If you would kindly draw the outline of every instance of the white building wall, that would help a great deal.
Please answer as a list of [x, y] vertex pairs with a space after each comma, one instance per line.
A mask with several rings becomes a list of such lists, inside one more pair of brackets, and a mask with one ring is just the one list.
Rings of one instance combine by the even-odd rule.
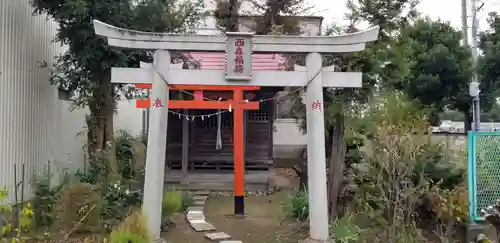
[[46, 16], [32, 16], [33, 9], [29, 5], [29, 1], [11, 0], [0, 0], [0, 188], [8, 187], [11, 202], [14, 194], [14, 165], [17, 165], [17, 178], [21, 181], [21, 166], [25, 163], [25, 198], [32, 194], [28, 183], [35, 174], [40, 173], [49, 160], [61, 161], [52, 165], [52, 171], [64, 167], [78, 168], [83, 166], [83, 153], [82, 148], [85, 137], [75, 137], [77, 133], [83, 130], [85, 111], [68, 112], [69, 104], [58, 99], [57, 89], [48, 82], [50, 75], [48, 68], [40, 68], [39, 63], [44, 61], [51, 65], [54, 61], [54, 56], [64, 51], [63, 47], [57, 44], [51, 43], [56, 32], [56, 24], [46, 20]]
[[138, 136], [142, 133], [143, 121], [143, 113], [144, 109], [136, 108], [135, 100], [126, 100], [125, 98], [121, 98], [123, 99], [117, 102], [117, 112], [114, 116], [114, 128], [116, 132], [121, 129], [130, 132], [133, 136]]

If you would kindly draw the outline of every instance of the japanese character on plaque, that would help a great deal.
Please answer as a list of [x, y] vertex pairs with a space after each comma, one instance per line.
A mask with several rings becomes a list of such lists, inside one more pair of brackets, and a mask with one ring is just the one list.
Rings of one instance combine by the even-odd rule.
[[252, 41], [252, 35], [248, 33], [227, 33], [227, 48], [226, 53], [227, 57], [226, 78], [229, 80], [251, 80], [251, 63]]

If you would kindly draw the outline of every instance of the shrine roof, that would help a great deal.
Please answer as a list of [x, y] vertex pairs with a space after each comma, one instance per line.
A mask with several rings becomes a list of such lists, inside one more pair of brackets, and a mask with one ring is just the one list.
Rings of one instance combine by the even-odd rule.
[[[284, 70], [285, 58], [278, 54], [263, 54], [254, 53], [252, 56], [252, 70], [265, 71], [280, 71]], [[193, 52], [186, 54], [191, 58], [200, 62], [201, 69], [224, 70], [226, 69], [226, 58], [225, 53], [209, 52]]]

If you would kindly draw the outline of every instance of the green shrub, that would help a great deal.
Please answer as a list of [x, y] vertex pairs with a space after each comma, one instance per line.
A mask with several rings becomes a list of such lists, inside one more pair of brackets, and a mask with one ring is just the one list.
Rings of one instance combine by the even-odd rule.
[[140, 206], [142, 200], [143, 192], [142, 190], [137, 190], [131, 191], [129, 185], [123, 184], [119, 181], [112, 183], [106, 183], [101, 186], [101, 190], [103, 201], [103, 206], [101, 214], [101, 217], [104, 221], [106, 228], [111, 229], [115, 227], [129, 214], [131, 209]]
[[[13, 242], [18, 242], [22, 232], [29, 232], [31, 229], [34, 213], [33, 209], [30, 204], [31, 203], [26, 203], [22, 208], [17, 216], [16, 216], [15, 212], [16, 208], [9, 203], [4, 202], [8, 199], [8, 191], [5, 187], [4, 189], [0, 189], [0, 215], [3, 217], [0, 217], [0, 240], [5, 241], [5, 237], [11, 238]], [[18, 224], [15, 223], [16, 220]]]
[[445, 150], [444, 146], [440, 144], [429, 143], [428, 145], [424, 146], [420, 153], [417, 155], [416, 160], [417, 164], [414, 168], [412, 181], [413, 180], [416, 184], [423, 174], [423, 179], [431, 184], [431, 186], [436, 185], [443, 189], [452, 189], [464, 182], [466, 170], [456, 165], [457, 164], [446, 159]]
[[148, 243], [152, 242], [148, 226], [147, 221], [144, 215], [139, 211], [135, 211], [123, 220], [119, 227], [112, 231], [110, 235], [110, 243], [124, 243], [128, 242], [139, 243]]
[[57, 202], [58, 202], [63, 184], [53, 187], [51, 185], [51, 172], [46, 171], [41, 175], [35, 177], [31, 182], [34, 192], [34, 197], [32, 201], [35, 212], [35, 219], [36, 227], [41, 228], [47, 228], [53, 225], [55, 219], [55, 207]]
[[304, 189], [298, 189], [296, 190], [286, 198], [283, 204], [283, 209], [287, 217], [294, 218], [300, 220], [304, 220], [308, 218], [309, 216], [308, 194], [307, 189], [303, 188]]
[[79, 226], [75, 231], [75, 233], [82, 232], [80, 233], [95, 232], [100, 229], [100, 214], [102, 205], [102, 201], [100, 195], [97, 190], [93, 185], [84, 183], [76, 183], [64, 186], [62, 190], [61, 196], [56, 206], [56, 210], [61, 229], [65, 232], [70, 232], [78, 222], [82, 221]]
[[131, 135], [131, 133], [126, 130], [120, 129], [115, 139], [115, 144], [116, 158], [119, 164], [120, 172], [121, 177], [125, 179], [131, 179], [135, 177], [135, 172], [133, 166], [134, 148], [134, 144], [137, 139]]
[[332, 221], [329, 226], [330, 235], [336, 239], [335, 243], [336, 242], [343, 243], [360, 242], [359, 241], [361, 230], [356, 224], [355, 219], [355, 215], [350, 213], [346, 213], [342, 218]]
[[479, 234], [476, 240], [474, 241], [477, 243], [492, 243], [494, 242], [490, 240], [483, 234]]
[[184, 192], [182, 198], [182, 210], [185, 211], [191, 206], [194, 205], [194, 199], [192, 195], [188, 192]]
[[163, 196], [162, 215], [167, 217], [171, 216], [175, 213], [179, 212], [182, 208], [182, 194], [179, 190], [174, 190], [172, 191], [165, 192]]

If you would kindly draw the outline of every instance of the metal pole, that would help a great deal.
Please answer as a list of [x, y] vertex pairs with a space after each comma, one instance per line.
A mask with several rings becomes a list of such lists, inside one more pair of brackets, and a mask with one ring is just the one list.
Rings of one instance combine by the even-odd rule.
[[[463, 42], [462, 44], [467, 47], [469, 44], [468, 27], [469, 29], [468, 22], [468, 10], [467, 8], [468, 0], [461, 0], [461, 14], [462, 26], [463, 38]], [[475, 106], [476, 106], [474, 93], [472, 90], [472, 86], [474, 85], [471, 81], [470, 88], [470, 94], [473, 98], [471, 101], [471, 111], [473, 119], [473, 123], [477, 125], [476, 118], [476, 113]], [[476, 125], [470, 128], [474, 131], [476, 131]], [[474, 34], [472, 40], [473, 44], [474, 42]], [[465, 126], [465, 129], [467, 133], [467, 126]], [[472, 51], [473, 47], [471, 47]], [[473, 60], [471, 61], [474, 61], [474, 57]], [[472, 81], [475, 79], [471, 80]]]
[[475, 97], [474, 100], [475, 118], [474, 116], [475, 131], [480, 131], [480, 102], [479, 95]]
[[468, 32], [467, 13], [467, 0], [461, 0], [461, 13], [462, 23], [463, 41], [463, 45], [468, 45]]
[[[478, 55], [477, 35], [479, 20], [478, 22], [477, 15], [479, 9], [477, 5], [477, 0], [471, 0], [472, 18], [472, 22], [471, 35], [472, 33], [471, 42], [472, 63], [473, 69], [473, 75], [472, 82], [478, 82], [477, 71], [476, 72]], [[480, 105], [479, 90], [477, 91], [473, 99], [474, 105], [474, 130], [479, 132], [480, 124]]]

